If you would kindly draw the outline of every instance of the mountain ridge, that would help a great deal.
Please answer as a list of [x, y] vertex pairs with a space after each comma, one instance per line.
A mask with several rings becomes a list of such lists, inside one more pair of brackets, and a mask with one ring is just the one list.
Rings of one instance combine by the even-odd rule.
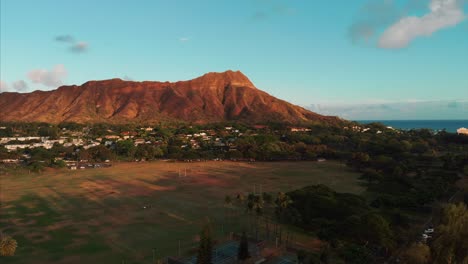
[[242, 72], [229, 70], [221, 73], [211, 72], [190, 80], [173, 82], [145, 81], [139, 82], [122, 80], [117, 78], [105, 80], [96, 80], [88, 81], [80, 85], [72, 85], [62, 86], [50, 91], [36, 91], [29, 93], [0, 93], [0, 107], [5, 114], [0, 115], [0, 121], [44, 122], [55, 123], [63, 122], [92, 123], [106, 122], [111, 123], [126, 123], [136, 121], [149, 123], [153, 122], [173, 120], [198, 123], [205, 123], [238, 120], [253, 123], [274, 121], [278, 122], [297, 123], [317, 122], [328, 123], [337, 123], [341, 119], [320, 115], [272, 96], [256, 87]]

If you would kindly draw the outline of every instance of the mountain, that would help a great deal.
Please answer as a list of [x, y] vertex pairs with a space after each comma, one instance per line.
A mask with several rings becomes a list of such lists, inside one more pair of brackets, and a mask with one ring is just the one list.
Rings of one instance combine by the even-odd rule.
[[323, 116], [276, 98], [258, 89], [254, 85], [245, 75], [238, 71], [227, 71], [220, 73], [208, 73], [192, 80], [173, 82], [156, 82], [150, 81], [138, 82], [115, 79], [87, 82], [81, 85], [63, 86], [51, 91], [35, 91], [31, 93], [12, 93], [6, 92], [0, 94], [0, 108], [3, 112], [0, 116], [0, 121], [44, 122], [57, 123], [66, 121], [82, 123], [93, 123], [102, 122], [115, 123], [144, 122], [149, 123], [172, 120], [202, 123], [238, 120], [253, 123], [272, 121], [279, 121], [291, 123], [321, 122], [330, 123], [340, 122], [338, 118]]

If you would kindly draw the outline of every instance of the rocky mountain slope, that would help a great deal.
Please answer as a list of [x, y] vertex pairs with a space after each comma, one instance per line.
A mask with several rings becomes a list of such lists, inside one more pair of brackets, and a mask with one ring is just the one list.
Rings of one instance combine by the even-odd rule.
[[66, 121], [82, 123], [108, 122], [113, 123], [144, 122], [150, 123], [169, 120], [202, 123], [238, 120], [251, 123], [278, 121], [293, 123], [301, 123], [315, 121], [330, 123], [336, 123], [340, 119], [320, 115], [276, 98], [256, 88], [253, 84], [245, 75], [238, 71], [228, 71], [220, 73], [208, 73], [192, 80], [175, 82], [156, 82], [150, 81], [138, 82], [115, 79], [99, 81], [89, 81], [80, 86], [63, 86], [51, 91], [37, 91], [30, 93], [0, 93], [0, 121], [48, 122], [55, 123]]

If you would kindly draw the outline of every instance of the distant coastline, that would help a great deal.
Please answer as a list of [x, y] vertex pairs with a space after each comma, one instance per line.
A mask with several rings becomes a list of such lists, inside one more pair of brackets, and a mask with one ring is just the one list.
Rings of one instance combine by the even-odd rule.
[[426, 128], [431, 129], [437, 131], [445, 129], [448, 133], [449, 132], [455, 133], [458, 128], [464, 127], [468, 127], [468, 120], [354, 120], [362, 124], [366, 124], [374, 122], [378, 122], [394, 128], [406, 130], [415, 129]]

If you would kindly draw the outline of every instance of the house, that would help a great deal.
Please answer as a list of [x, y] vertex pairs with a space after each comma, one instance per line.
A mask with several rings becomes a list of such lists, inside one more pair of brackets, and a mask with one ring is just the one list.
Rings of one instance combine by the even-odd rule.
[[308, 132], [312, 130], [310, 128], [296, 127], [290, 127], [290, 131], [293, 132]]
[[253, 127], [258, 130], [263, 129], [269, 128], [265, 125], [254, 125]]
[[12, 151], [12, 150], [16, 151], [18, 149], [23, 149], [31, 147], [33, 147], [29, 144], [13, 144], [9, 145], [4, 145], [4, 146], [8, 151]]
[[133, 137], [138, 135], [138, 133], [133, 131], [125, 131], [120, 134], [123, 136], [128, 136], [132, 138]]
[[468, 135], [468, 128], [466, 128], [462, 127], [462, 128], [457, 129], [457, 133], [460, 134]]
[[138, 138], [134, 140], [134, 144], [137, 145], [144, 144], [145, 142], [146, 141], [142, 138]]
[[3, 163], [10, 164], [15, 164], [19, 163], [19, 159], [4, 159], [0, 161]]

